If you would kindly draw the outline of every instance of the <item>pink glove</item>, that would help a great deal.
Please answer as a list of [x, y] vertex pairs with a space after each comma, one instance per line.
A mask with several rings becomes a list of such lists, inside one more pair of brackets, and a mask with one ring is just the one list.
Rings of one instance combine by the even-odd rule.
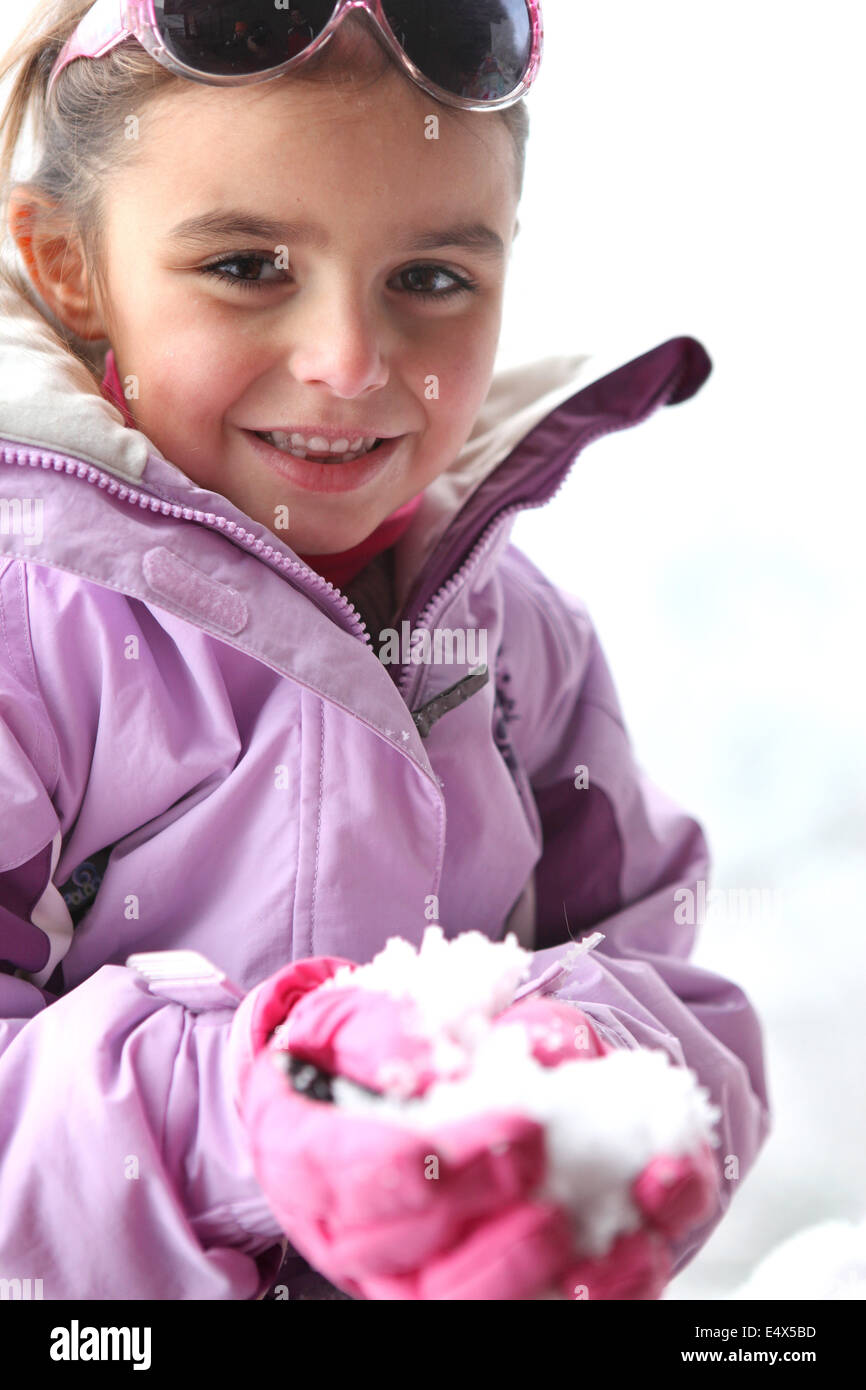
[[[396, 1299], [527, 1299], [551, 1293], [570, 1298], [656, 1298], [670, 1275], [669, 1237], [694, 1223], [706, 1210], [711, 1176], [699, 1160], [655, 1158], [633, 1184], [633, 1200], [646, 1219], [646, 1228], [621, 1237], [602, 1259], [581, 1259], [575, 1250], [568, 1212], [533, 1195], [545, 1177], [547, 1158], [543, 1125], [516, 1111], [489, 1111], [420, 1132], [376, 1117], [349, 1113], [331, 1102], [330, 1077], [344, 1077], [376, 1093], [399, 1081], [402, 1097], [421, 1097], [443, 1074], [452, 1080], [469, 1070], [472, 1059], [456, 1049], [443, 1073], [430, 1040], [412, 1032], [411, 1007], [386, 995], [352, 986], [316, 988], [346, 962], [321, 957], [295, 963], [258, 987], [241, 1005], [235, 1035], [242, 1040], [236, 1095], [250, 1138], [254, 1168], [267, 1198], [293, 1245], [332, 1282], [357, 1297]], [[495, 1024], [520, 1022], [528, 1031], [533, 1054], [544, 1066], [603, 1057], [609, 1051], [585, 1016], [572, 1006], [536, 997], [503, 1011]]]
[[[426, 1135], [374, 1119], [356, 1116], [293, 1089], [277, 1054], [265, 1045], [276, 1024], [289, 1014], [282, 1041], [291, 1041], [297, 1080], [327, 1095], [327, 1078], [312, 1075], [310, 1064], [367, 1086], [399, 1065], [418, 1071], [418, 1094], [436, 1077], [428, 1046], [422, 1047], [401, 1025], [406, 1011], [392, 998], [362, 990], [335, 988], [312, 994], [318, 984], [348, 962], [321, 958], [296, 963], [265, 982], [244, 1001], [235, 1022], [235, 1037], [246, 1040], [238, 1060], [238, 1094], [258, 1179], [280, 1223], [294, 1246], [328, 1279], [356, 1297], [422, 1299], [463, 1297], [520, 1298], [532, 1285], [540, 1262], [549, 1283], [571, 1252], [558, 1210], [529, 1202], [529, 1195], [544, 1175], [543, 1127], [518, 1114], [485, 1114]], [[450, 1269], [454, 1256], [435, 1262], [469, 1232], [473, 1246], [462, 1244], [457, 1256], [467, 1261], [466, 1270]], [[451, 1292], [461, 1281], [484, 1290], [476, 1294]], [[431, 1156], [438, 1162], [438, 1179], [427, 1177]], [[501, 1269], [503, 1243], [511, 1258]], [[484, 1281], [485, 1258], [494, 1268]]]
[[[645, 1228], [620, 1236], [604, 1256], [572, 1260], [557, 1282], [557, 1290], [563, 1297], [599, 1300], [650, 1300], [659, 1298], [670, 1277], [672, 1262], [668, 1241], [677, 1239], [709, 1213], [718, 1184], [710, 1146], [704, 1144], [698, 1154], [675, 1158], [655, 1157], [631, 1184], [630, 1196], [645, 1218]], [[586, 1017], [571, 1005], [543, 998], [533, 998], [504, 1010], [495, 1020], [495, 1026], [520, 1021], [527, 1032], [534, 1057], [548, 1068], [569, 1061], [605, 1056], [613, 1050], [600, 1041]]]
[[[669, 1245], [703, 1220], [712, 1210], [719, 1183], [710, 1146], [704, 1143], [696, 1154], [677, 1157], [659, 1156], [651, 1160], [630, 1186], [630, 1196], [646, 1221], [644, 1229], [620, 1236], [605, 1256], [575, 1260], [557, 1283], [563, 1297], [612, 1300], [657, 1300], [670, 1278], [672, 1263]], [[541, 998], [514, 1005], [496, 1017], [495, 1026], [520, 1021], [527, 1030], [533, 1055], [546, 1066], [558, 1066], [561, 1062], [604, 1055], [613, 1050], [600, 1042], [584, 1015], [567, 1003]]]

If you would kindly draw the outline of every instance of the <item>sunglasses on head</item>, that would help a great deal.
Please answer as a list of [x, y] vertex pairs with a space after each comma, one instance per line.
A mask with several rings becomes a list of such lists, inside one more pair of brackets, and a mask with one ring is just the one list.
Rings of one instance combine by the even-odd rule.
[[543, 35], [540, 0], [312, 0], [294, 5], [274, 0], [225, 0], [221, 3], [200, 3], [196, 0], [97, 0], [62, 50], [50, 77], [49, 94], [65, 66], [80, 58], [98, 59], [126, 40], [134, 37], [160, 65], [189, 79], [215, 85], [248, 85], [292, 73], [326, 44], [350, 11], [363, 10], [380, 42], [419, 88], [446, 105], [474, 111], [502, 109], [520, 100], [536, 78], [541, 56]]

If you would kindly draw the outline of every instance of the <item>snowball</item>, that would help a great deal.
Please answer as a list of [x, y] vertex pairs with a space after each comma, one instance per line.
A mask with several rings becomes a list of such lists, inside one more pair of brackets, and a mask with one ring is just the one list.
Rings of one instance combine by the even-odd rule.
[[[628, 1193], [632, 1183], [651, 1159], [660, 1154], [677, 1156], [696, 1151], [701, 1142], [717, 1143], [712, 1127], [721, 1114], [691, 1070], [674, 1065], [664, 1051], [644, 1049], [612, 1052], [603, 1058], [575, 1060], [547, 1069], [531, 1055], [529, 1040], [523, 1026], [503, 1024], [490, 1030], [476, 1044], [471, 1072], [458, 1080], [434, 1083], [422, 1098], [405, 1101], [389, 1096], [377, 1097], [341, 1077], [333, 1081], [334, 1100], [343, 1110], [420, 1131], [435, 1131], [450, 1123], [489, 1111], [504, 1110], [528, 1115], [544, 1126], [549, 1169], [537, 1198], [558, 1203], [572, 1214], [578, 1246], [588, 1255], [602, 1254], [619, 1234], [638, 1228], [640, 1216]], [[444, 1143], [441, 1156], [448, 1158]]]
[[473, 1041], [485, 1023], [511, 1003], [517, 986], [530, 972], [533, 953], [520, 947], [515, 933], [510, 933], [499, 943], [474, 930], [446, 941], [441, 925], [428, 925], [418, 950], [404, 938], [392, 937], [370, 963], [356, 968], [341, 967], [321, 988], [349, 985], [413, 1001], [420, 1033], [433, 1039], [444, 1034], [465, 1043]]
[[[535, 1198], [560, 1204], [571, 1215], [576, 1244], [586, 1255], [604, 1254], [618, 1235], [636, 1229], [642, 1221], [628, 1189], [653, 1157], [693, 1154], [703, 1142], [718, 1145], [713, 1126], [722, 1115], [690, 1069], [675, 1065], [664, 1050], [617, 1049], [598, 1059], [581, 1058], [548, 1068], [534, 1058], [526, 1029], [518, 1022], [493, 1025], [492, 1020], [512, 1003], [518, 986], [530, 973], [533, 953], [519, 946], [515, 933], [496, 943], [475, 930], [446, 941], [440, 925], [429, 925], [418, 950], [403, 938], [393, 937], [368, 965], [341, 969], [319, 988], [349, 986], [381, 992], [415, 1004], [410, 1024], [430, 1040], [440, 1078], [418, 1099], [396, 1083], [380, 1097], [340, 1076], [333, 1080], [333, 1099], [344, 1111], [440, 1136], [440, 1157], [447, 1161], [447, 1124], [488, 1112], [505, 1111], [527, 1115], [543, 1126], [548, 1160], [546, 1176]], [[603, 936], [599, 933], [577, 943], [541, 980], [567, 973]], [[537, 981], [518, 993], [530, 993]]]

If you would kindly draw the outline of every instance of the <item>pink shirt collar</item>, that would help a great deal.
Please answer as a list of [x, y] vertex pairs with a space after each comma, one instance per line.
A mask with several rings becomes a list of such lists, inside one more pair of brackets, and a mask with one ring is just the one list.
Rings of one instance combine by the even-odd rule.
[[[421, 504], [424, 495], [422, 491], [386, 518], [374, 532], [358, 545], [343, 552], [321, 555], [300, 555], [301, 559], [324, 578], [343, 591], [374, 557], [394, 545], [407, 529]], [[136, 426], [123, 393], [113, 352], [109, 350], [106, 359], [106, 367], [101, 389], [105, 397], [120, 410], [128, 427]]]

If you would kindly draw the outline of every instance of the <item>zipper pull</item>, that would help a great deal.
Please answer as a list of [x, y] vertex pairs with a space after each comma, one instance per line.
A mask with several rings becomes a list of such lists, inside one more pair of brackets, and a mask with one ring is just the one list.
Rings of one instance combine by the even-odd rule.
[[412, 718], [421, 738], [426, 738], [433, 724], [446, 713], [462, 703], [489, 681], [489, 669], [484, 663], [473, 668], [466, 676], [426, 703], [417, 710], [412, 712]]

